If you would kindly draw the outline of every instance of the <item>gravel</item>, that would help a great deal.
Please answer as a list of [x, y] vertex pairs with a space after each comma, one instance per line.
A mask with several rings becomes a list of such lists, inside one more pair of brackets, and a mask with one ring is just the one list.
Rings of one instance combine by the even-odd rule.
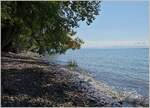
[[10, 53], [6, 53], [2, 52], [1, 63], [1, 86], [2, 90], [1, 95], [1, 103], [3, 107], [37, 107], [35, 106], [42, 107], [56, 107], [63, 106], [70, 107], [74, 106], [87, 107], [94, 107], [99, 106], [97, 107], [107, 106], [118, 107], [123, 106], [124, 101], [125, 97], [120, 96], [108, 86], [100, 82], [98, 82], [91, 78], [91, 77], [81, 73], [77, 71], [70, 70], [64, 66], [43, 61], [38, 57], [30, 57], [28, 52], [28, 56], [24, 55], [26, 54], [21, 53], [21, 57], [19, 54]]

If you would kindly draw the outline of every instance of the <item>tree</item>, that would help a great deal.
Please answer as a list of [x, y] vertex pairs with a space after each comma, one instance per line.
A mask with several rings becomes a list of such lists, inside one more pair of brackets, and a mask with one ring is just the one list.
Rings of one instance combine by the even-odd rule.
[[82, 40], [78, 38], [74, 38], [75, 33], [74, 28], [75, 28], [79, 27], [79, 23], [80, 21], [84, 21], [89, 25], [92, 23], [95, 18], [95, 16], [100, 14], [99, 13], [100, 1], [72, 1], [74, 2], [66, 1], [14, 1], [2, 1], [1, 4], [1, 14], [2, 30], [1, 28], [2, 34], [2, 50], [6, 50], [4, 51], [11, 50], [15, 51], [25, 50], [29, 50], [40, 53], [48, 52], [51, 53], [64, 53], [67, 49], [71, 48], [73, 49], [80, 48], [80, 47], [83, 42]]

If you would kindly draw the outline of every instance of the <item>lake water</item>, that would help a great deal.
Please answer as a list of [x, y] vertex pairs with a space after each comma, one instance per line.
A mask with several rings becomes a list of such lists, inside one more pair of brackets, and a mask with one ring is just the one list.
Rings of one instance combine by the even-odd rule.
[[65, 55], [63, 54], [55, 57], [54, 59], [58, 62], [64, 64], [71, 60], [75, 60], [81, 68], [88, 70], [89, 74], [90, 74], [97, 80], [99, 80], [115, 88], [116, 89], [120, 89], [130, 91], [136, 91], [137, 93], [147, 97], [148, 96], [149, 88], [149, 59], [149, 52], [148, 54], [149, 49], [147, 48], [124, 48], [122, 49], [82, 49], [73, 51], [71, 50], [67, 51]]

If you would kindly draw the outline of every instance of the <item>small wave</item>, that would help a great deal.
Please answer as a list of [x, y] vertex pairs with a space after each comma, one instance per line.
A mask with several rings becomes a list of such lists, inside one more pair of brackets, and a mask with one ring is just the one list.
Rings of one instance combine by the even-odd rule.
[[149, 106], [149, 98], [137, 93], [137, 91], [133, 89], [129, 89], [125, 88], [108, 86], [107, 84], [100, 81], [96, 80], [90, 76], [85, 74], [83, 76], [83, 74], [79, 77], [82, 77], [84, 80], [89, 81], [90, 81], [90, 85], [91, 84], [99, 91], [104, 93], [105, 95], [114, 97], [118, 99], [120, 101], [122, 101], [122, 105], [125, 106]]
[[122, 98], [123, 104], [123, 106], [141, 106], [139, 105], [144, 106], [149, 106], [149, 97], [145, 97], [137, 92], [136, 90], [132, 89], [130, 89], [130, 90], [126, 88], [117, 87], [113, 87], [112, 86], [113, 90], [117, 91], [117, 93], [118, 93], [120, 97], [124, 97]]

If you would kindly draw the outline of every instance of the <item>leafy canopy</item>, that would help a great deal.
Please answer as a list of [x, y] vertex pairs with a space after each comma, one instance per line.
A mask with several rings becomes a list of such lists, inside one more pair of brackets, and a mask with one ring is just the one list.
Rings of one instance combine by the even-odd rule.
[[74, 37], [75, 33], [74, 28], [80, 27], [79, 26], [79, 22], [82, 21], [86, 22], [88, 26], [92, 23], [95, 18], [95, 16], [100, 14], [99, 13], [100, 1], [72, 1], [74, 2], [66, 1], [14, 1], [2, 1], [1, 3], [1, 7], [2, 39], [2, 50], [14, 50], [12, 51], [28, 50], [40, 53], [48, 52], [49, 53], [64, 53], [67, 49], [71, 48], [72, 49], [80, 48], [83, 42], [80, 38], [76, 38]]

